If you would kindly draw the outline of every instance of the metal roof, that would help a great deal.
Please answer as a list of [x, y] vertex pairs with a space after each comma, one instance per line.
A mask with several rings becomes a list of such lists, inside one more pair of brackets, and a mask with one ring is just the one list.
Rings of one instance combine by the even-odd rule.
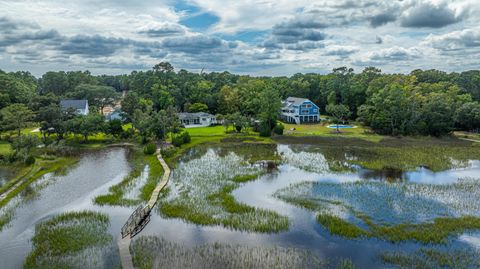
[[86, 108], [88, 104], [88, 100], [61, 100], [60, 102], [60, 106], [64, 109], [72, 108], [77, 109], [84, 109]]
[[203, 112], [191, 113], [183, 112], [185, 113], [178, 113], [179, 120], [180, 119], [189, 119], [205, 117], [215, 117], [214, 115], [207, 113]]

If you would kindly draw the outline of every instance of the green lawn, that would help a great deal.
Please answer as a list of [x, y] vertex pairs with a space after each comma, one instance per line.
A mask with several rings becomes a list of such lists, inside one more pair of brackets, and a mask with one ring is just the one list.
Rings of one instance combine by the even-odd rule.
[[[336, 129], [332, 129], [327, 127], [330, 123], [323, 122], [325, 123], [313, 124], [298, 124], [300, 125], [283, 123], [285, 127], [284, 135], [299, 136], [340, 136], [360, 138], [377, 142], [381, 140], [382, 136], [373, 133], [367, 128], [357, 124], [353, 124], [357, 128], [345, 129], [340, 129], [340, 133], [336, 133]], [[291, 129], [295, 128], [295, 130]]]
[[0, 141], [0, 155], [6, 155], [11, 152], [11, 147], [9, 143], [4, 141]]

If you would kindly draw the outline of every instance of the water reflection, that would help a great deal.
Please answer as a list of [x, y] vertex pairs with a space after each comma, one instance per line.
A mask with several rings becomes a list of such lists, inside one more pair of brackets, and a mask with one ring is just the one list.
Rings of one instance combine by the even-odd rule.
[[0, 187], [1, 187], [5, 184], [10, 180], [11, 180], [15, 173], [10, 169], [4, 167], [0, 167]]
[[[166, 219], [157, 214], [153, 214], [151, 221], [140, 235], [156, 235], [181, 244], [190, 245], [219, 242], [229, 244], [240, 244], [254, 246], [272, 246], [295, 247], [312, 250], [319, 258], [352, 258], [359, 268], [381, 268], [385, 266], [378, 262], [378, 254], [389, 249], [418, 249], [419, 245], [411, 242], [395, 245], [375, 239], [363, 240], [349, 240], [330, 235], [315, 219], [315, 214], [277, 199], [273, 195], [276, 191], [301, 182], [330, 182], [333, 190], [338, 183], [364, 181], [386, 181], [397, 182], [401, 180], [419, 183], [455, 183], [459, 177], [478, 177], [480, 173], [480, 161], [471, 161], [468, 168], [448, 170], [434, 173], [422, 167], [412, 172], [392, 170], [375, 171], [354, 167], [341, 171], [333, 171], [331, 164], [322, 152], [307, 152], [298, 147], [294, 150], [287, 145], [279, 145], [276, 150], [285, 162], [257, 180], [244, 184], [233, 192], [234, 197], [239, 201], [255, 207], [273, 210], [288, 217], [291, 222], [289, 231], [276, 234], [266, 234], [235, 231], [217, 226], [200, 226], [185, 222], [180, 219]], [[33, 235], [35, 224], [58, 213], [88, 209], [108, 214], [111, 221], [110, 232], [116, 238], [124, 222], [133, 211], [127, 207], [94, 206], [92, 200], [95, 196], [106, 193], [109, 187], [121, 181], [130, 169], [127, 159], [128, 150], [117, 148], [86, 154], [77, 166], [63, 176], [58, 176], [55, 181], [40, 191], [36, 199], [26, 202], [16, 210], [14, 219], [9, 227], [0, 232], [0, 258], [3, 268], [21, 268], [26, 254], [30, 251], [31, 246], [29, 241]], [[256, 154], [253, 147], [240, 149], [238, 156], [254, 160], [259, 156], [274, 156], [271, 146], [262, 148], [261, 153]], [[219, 151], [220, 158], [211, 158], [215, 163], [205, 164], [208, 169], [220, 169], [222, 161], [230, 155], [226, 152], [236, 152], [235, 146]], [[214, 154], [205, 147], [200, 147], [191, 151], [182, 158], [182, 162], [191, 162], [206, 154]], [[115, 267], [116, 254], [115, 248], [106, 259], [110, 261], [105, 267]], [[203, 166], [199, 165], [191, 173], [200, 173]], [[139, 182], [144, 182], [147, 170], [145, 170]], [[365, 199], [371, 199], [373, 193], [366, 193]], [[134, 198], [138, 193], [133, 191], [129, 196]], [[171, 195], [175, 195], [175, 187], [171, 186], [173, 190]], [[236, 169], [241, 169], [241, 165], [235, 164]], [[332, 195], [336, 192], [328, 192], [324, 195]], [[312, 188], [311, 193], [319, 195]], [[411, 199], [405, 195], [404, 200]], [[177, 171], [173, 170], [174, 178]], [[139, 186], [135, 184], [134, 191]], [[231, 160], [238, 161], [238, 157]]]

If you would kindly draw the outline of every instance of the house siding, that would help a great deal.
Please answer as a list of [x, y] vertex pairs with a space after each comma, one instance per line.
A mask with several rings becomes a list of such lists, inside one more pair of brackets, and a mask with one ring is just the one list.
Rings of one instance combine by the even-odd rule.
[[288, 99], [284, 101], [284, 107], [283, 105], [280, 118], [284, 121], [290, 123], [298, 123], [296, 124], [305, 123], [314, 123], [320, 121], [320, 114], [319, 107], [311, 101], [307, 99], [297, 98], [293, 98], [289, 97]]

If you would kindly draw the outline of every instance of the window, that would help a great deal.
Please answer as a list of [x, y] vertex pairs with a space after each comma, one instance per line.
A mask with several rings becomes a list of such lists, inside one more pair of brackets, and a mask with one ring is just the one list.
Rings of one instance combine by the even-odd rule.
[[317, 112], [318, 112], [318, 109], [315, 109], [312, 111]]
[[202, 121], [206, 121], [206, 118], [202, 118]]
[[313, 106], [311, 104], [307, 104], [306, 106], [307, 108], [311, 108]]
[[309, 110], [302, 110], [303, 115], [304, 114], [308, 114], [309, 112]]

